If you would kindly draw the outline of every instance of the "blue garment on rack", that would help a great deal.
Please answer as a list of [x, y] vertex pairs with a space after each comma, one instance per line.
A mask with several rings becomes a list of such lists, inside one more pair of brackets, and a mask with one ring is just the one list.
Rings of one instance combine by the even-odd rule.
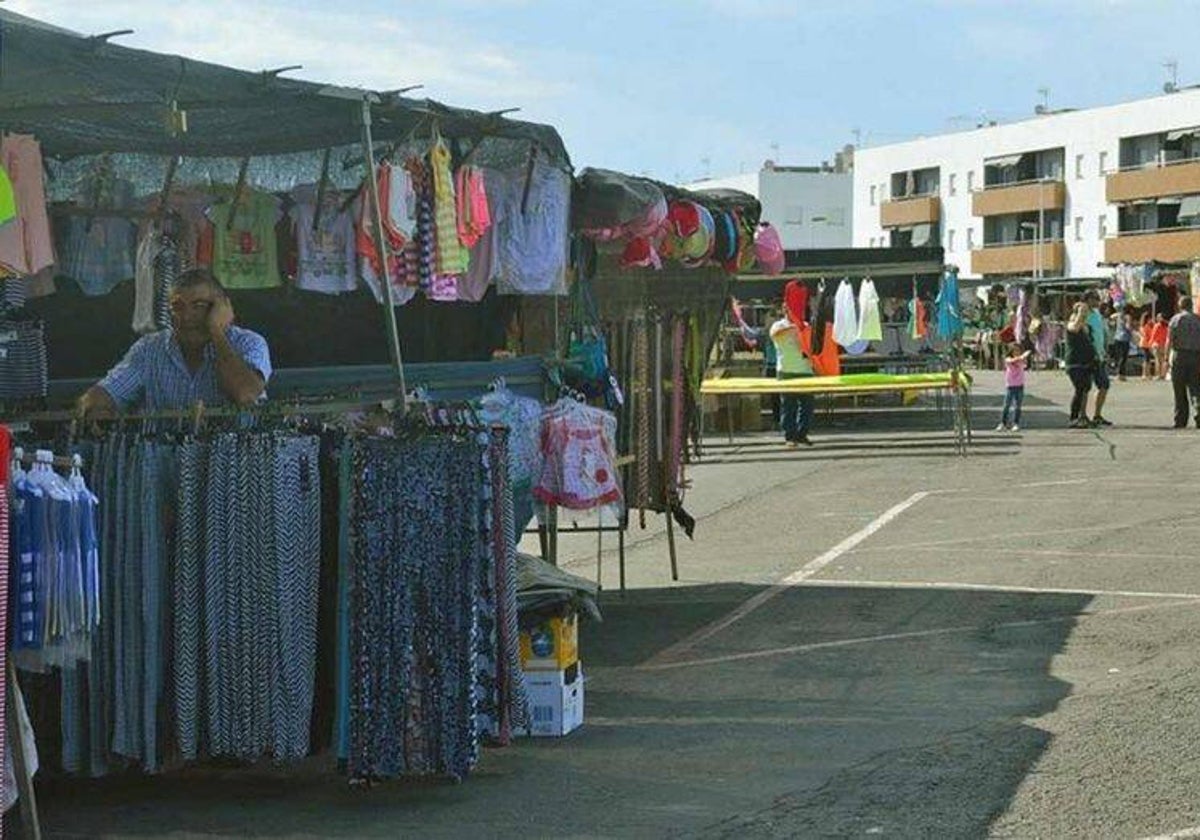
[[961, 337], [963, 330], [963, 323], [959, 293], [958, 273], [956, 269], [947, 269], [944, 273], [940, 283], [940, 287], [935, 303], [937, 307], [937, 330], [939, 338], [943, 340], [953, 340]]

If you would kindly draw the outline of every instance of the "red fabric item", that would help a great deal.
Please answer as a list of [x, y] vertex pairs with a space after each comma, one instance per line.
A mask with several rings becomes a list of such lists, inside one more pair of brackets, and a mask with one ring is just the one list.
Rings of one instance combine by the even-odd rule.
[[700, 225], [699, 207], [692, 202], [684, 201], [674, 201], [669, 205], [668, 214], [668, 220], [678, 237], [688, 237], [695, 233]]
[[808, 302], [809, 292], [807, 286], [795, 279], [788, 282], [785, 287], [784, 300], [784, 306], [792, 323], [799, 324], [808, 323]]
[[1013, 324], [1009, 324], [999, 331], [998, 337], [1002, 343], [1011, 343], [1015, 341], [1015, 329]]
[[645, 237], [636, 237], [629, 240], [622, 254], [621, 265], [626, 268], [639, 267], [651, 267], [657, 269], [662, 269], [661, 261], [650, 240]]

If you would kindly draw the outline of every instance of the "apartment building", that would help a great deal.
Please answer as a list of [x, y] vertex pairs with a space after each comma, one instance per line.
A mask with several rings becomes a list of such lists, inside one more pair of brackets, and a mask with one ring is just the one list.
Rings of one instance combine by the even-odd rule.
[[853, 242], [856, 247], [943, 245], [947, 262], [959, 266], [963, 278], [1040, 277], [1083, 278], [1105, 276], [1103, 264], [1146, 261], [1185, 262], [1200, 257], [1200, 89], [1190, 88], [1150, 98], [1101, 108], [1044, 112], [1026, 120], [859, 150], [855, 153]]
[[852, 239], [852, 205], [853, 182], [849, 169], [852, 165], [852, 150], [848, 149], [837, 154], [834, 163], [820, 166], [783, 166], [767, 160], [759, 171], [738, 175], [710, 178], [685, 185], [689, 189], [735, 189], [754, 195], [762, 203], [762, 219], [771, 223], [778, 230], [785, 250], [850, 248]]

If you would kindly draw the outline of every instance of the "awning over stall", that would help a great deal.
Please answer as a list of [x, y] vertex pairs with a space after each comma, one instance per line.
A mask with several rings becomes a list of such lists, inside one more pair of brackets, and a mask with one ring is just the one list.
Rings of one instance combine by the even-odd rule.
[[46, 155], [58, 158], [118, 152], [205, 157], [235, 157], [270, 155], [351, 145], [361, 138], [361, 99], [371, 96], [375, 139], [394, 143], [434, 120], [444, 136], [482, 139], [526, 150], [533, 143], [558, 166], [569, 167], [569, 158], [560, 136], [552, 127], [388, 93], [376, 93], [284, 78], [270, 71], [251, 72], [166, 54], [121, 46], [101, 38], [81, 35], [0, 9], [0, 129], [36, 135]]

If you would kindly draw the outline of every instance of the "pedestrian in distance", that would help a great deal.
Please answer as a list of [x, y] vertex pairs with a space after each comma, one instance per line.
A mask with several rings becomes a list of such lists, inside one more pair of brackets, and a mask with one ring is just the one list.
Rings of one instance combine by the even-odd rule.
[[[800, 325], [792, 322], [785, 306], [780, 317], [770, 328], [770, 337], [775, 347], [777, 359], [776, 378], [780, 381], [814, 376], [814, 369], [811, 361], [802, 348], [800, 336]], [[812, 446], [808, 433], [815, 409], [815, 398], [810, 394], [784, 393], [781, 397], [781, 416], [780, 425], [788, 448], [797, 448], [801, 445]]]
[[1191, 415], [1195, 417], [1196, 426], [1200, 429], [1200, 317], [1193, 312], [1191, 299], [1184, 297], [1179, 300], [1179, 312], [1173, 316], [1168, 326], [1168, 341], [1170, 349], [1170, 366], [1172, 386], [1174, 394], [1174, 428], [1186, 428]]
[[1009, 346], [1005, 361], [1005, 375], [1006, 393], [1000, 420], [995, 431], [1019, 431], [1026, 379], [1026, 370], [1032, 351], [1023, 348], [1021, 343], [1013, 342]]
[[1160, 311], [1155, 318], [1151, 334], [1151, 339], [1155, 360], [1156, 379], [1161, 380], [1166, 380], [1168, 369], [1169, 341], [1169, 327], [1166, 315]]
[[1065, 363], [1065, 368], [1075, 391], [1070, 406], [1069, 428], [1087, 428], [1091, 425], [1086, 414], [1088, 393], [1094, 380], [1094, 368], [1098, 362], [1087, 324], [1088, 314], [1088, 305], [1082, 301], [1075, 304], [1067, 325]]
[[1112, 333], [1111, 356], [1115, 372], [1120, 383], [1126, 381], [1126, 369], [1133, 336], [1132, 321], [1132, 316], [1126, 312], [1119, 310], [1115, 313]]
[[1084, 295], [1083, 303], [1087, 309], [1087, 331], [1093, 346], [1096, 361], [1092, 373], [1096, 394], [1094, 408], [1091, 417], [1091, 425], [1098, 427], [1110, 426], [1113, 424], [1105, 418], [1103, 412], [1111, 383], [1106, 364], [1108, 352], [1107, 319], [1101, 312], [1098, 292], [1090, 291]]
[[1141, 380], [1150, 381], [1154, 375], [1154, 351], [1153, 347], [1154, 331], [1154, 322], [1151, 314], [1147, 312], [1142, 314], [1140, 321], [1138, 333], [1138, 345], [1142, 360], [1142, 369]]

